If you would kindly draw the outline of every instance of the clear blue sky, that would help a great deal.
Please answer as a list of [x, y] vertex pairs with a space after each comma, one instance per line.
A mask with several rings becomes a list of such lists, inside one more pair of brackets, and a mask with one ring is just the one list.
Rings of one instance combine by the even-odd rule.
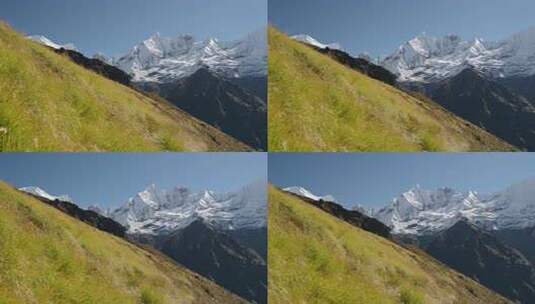
[[270, 0], [268, 9], [269, 21], [283, 31], [292, 34], [307, 33], [323, 42], [340, 42], [344, 48], [354, 54], [366, 52], [374, 56], [389, 54], [404, 42], [423, 32], [433, 35], [457, 34], [466, 39], [481, 37], [487, 40], [503, 39], [513, 33], [535, 26], [535, 1], [531, 0], [335, 0]]
[[278, 153], [269, 153], [269, 179], [272, 184], [282, 187], [293, 186], [302, 186], [319, 195], [332, 194], [349, 208], [357, 203], [370, 207], [382, 207], [394, 197], [418, 184], [423, 188], [430, 189], [447, 186], [461, 191], [474, 190], [484, 193], [491, 193], [505, 189], [511, 184], [530, 178], [535, 178], [535, 153], [377, 153], [320, 153], [305, 154], [295, 153], [284, 154]]
[[99, 51], [109, 56], [121, 54], [156, 32], [160, 32], [164, 36], [174, 36], [181, 33], [189, 33], [200, 39], [215, 37], [225, 41], [239, 38], [266, 25], [267, 19], [267, 0], [103, 0], [1, 0], [0, 5], [0, 19], [6, 21], [18, 30], [28, 34], [42, 34], [59, 43], [71, 42], [89, 56]]
[[106, 207], [120, 205], [153, 182], [160, 188], [169, 189], [178, 185], [186, 186], [197, 190], [234, 191], [251, 182], [267, 179], [267, 157], [265, 153], [142, 153], [138, 154], [120, 153], [69, 153], [65, 154], [31, 153], [0, 153], [0, 179], [18, 187], [25, 186], [39, 186], [54, 195], [67, 194], [80, 205], [84, 207], [95, 204]]

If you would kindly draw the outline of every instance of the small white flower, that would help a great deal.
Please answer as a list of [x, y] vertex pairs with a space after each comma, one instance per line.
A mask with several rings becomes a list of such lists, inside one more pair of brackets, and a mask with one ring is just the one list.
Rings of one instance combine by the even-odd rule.
[[0, 134], [7, 134], [8, 130], [6, 127], [0, 127]]

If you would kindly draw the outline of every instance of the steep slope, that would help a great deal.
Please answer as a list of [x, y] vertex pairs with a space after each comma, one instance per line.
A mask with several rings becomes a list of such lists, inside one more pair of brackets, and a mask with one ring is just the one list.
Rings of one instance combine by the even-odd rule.
[[459, 151], [484, 150], [510, 150], [511, 146], [473, 125], [451, 114], [432, 102], [417, 99], [401, 91], [346, 67], [269, 27], [269, 56], [268, 68], [270, 77], [268, 87], [269, 94], [268, 111], [268, 143], [270, 151], [418, 151], [426, 150]]
[[496, 80], [497, 82], [527, 98], [531, 103], [531, 104], [535, 106], [535, 74], [530, 76], [522, 77], [510, 77]]
[[72, 61], [105, 77], [127, 86], [131, 85], [131, 76], [127, 74], [118, 68], [111, 65], [99, 59], [93, 58], [88, 58], [79, 52], [63, 48], [53, 50], [59, 54], [64, 54], [69, 57]]
[[158, 253], [140, 247], [107, 233], [98, 230], [60, 211], [14, 189], [4, 183], [0, 183], [0, 282], [0, 303], [144, 303], [245, 303], [244, 301], [205, 279], [175, 264]]
[[500, 230], [492, 231], [492, 235], [499, 239], [503, 243], [518, 250], [535, 265], [535, 226], [519, 229], [504, 229]]
[[239, 244], [234, 238], [227, 234], [218, 231], [201, 220], [197, 220], [184, 229], [175, 232], [156, 243], [155, 247], [182, 265], [216, 282], [221, 286], [250, 301], [261, 304], [267, 302], [267, 269], [266, 262], [256, 253]]
[[516, 94], [498, 83], [488, 79], [483, 75], [469, 67], [452, 78], [439, 82], [431, 92], [432, 99], [453, 113], [481, 127], [512, 144], [518, 147], [530, 150], [535, 150], [535, 107], [525, 98]]
[[[257, 149], [266, 150], [267, 146], [267, 115], [265, 102], [260, 98], [248, 92], [237, 85], [225, 79], [206, 68], [201, 68], [191, 75], [172, 82], [164, 83], [138, 83], [137, 85], [145, 90], [154, 92], [186, 112], [249, 145]], [[262, 85], [267, 86], [266, 81]]]
[[312, 206], [293, 196], [269, 187], [269, 248], [268, 255], [269, 303], [276, 303], [458, 303], [509, 303], [508, 301], [461, 274], [447, 268], [421, 252], [404, 248], [388, 240], [350, 225]]
[[69, 58], [56, 54], [52, 49], [29, 40], [10, 29], [7, 25], [0, 23], [0, 151], [132, 151], [185, 150], [243, 150], [247, 147], [214, 128], [203, 123], [171, 105], [159, 100], [150, 99], [133, 90], [109, 80], [74, 63]]
[[327, 48], [323, 48], [312, 45], [310, 46], [319, 52], [327, 55], [342, 64], [358, 71], [363, 74], [368, 76], [372, 78], [383, 82], [390, 85], [395, 86], [397, 83], [396, 79], [397, 77], [389, 71], [381, 66], [376, 65], [363, 58], [356, 58], [343, 51], [337, 49]]
[[456, 270], [470, 277], [491, 289], [496, 291], [514, 301], [522, 303], [531, 303], [535, 297], [535, 268], [528, 259], [517, 250], [502, 243], [494, 237], [466, 221], [461, 220], [452, 227], [436, 236], [426, 250], [429, 254]]
[[121, 225], [113, 220], [109, 218], [90, 210], [85, 210], [79, 207], [75, 204], [69, 201], [58, 199], [59, 198], [53, 199], [45, 198], [45, 197], [28, 193], [28, 194], [45, 203], [69, 215], [98, 229], [109, 233], [117, 236], [123, 238], [125, 237], [126, 228]]

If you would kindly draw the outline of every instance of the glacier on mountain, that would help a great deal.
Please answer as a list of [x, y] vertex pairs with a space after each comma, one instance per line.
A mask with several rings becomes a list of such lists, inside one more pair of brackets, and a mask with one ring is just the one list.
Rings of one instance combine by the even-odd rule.
[[135, 46], [126, 54], [111, 61], [114, 65], [133, 76], [133, 82], [156, 82], [161, 83], [168, 82], [191, 75], [201, 68], [205, 67], [228, 78], [255, 77], [262, 77], [267, 75], [267, 38], [265, 29], [261, 29], [247, 35], [242, 39], [226, 42], [211, 38], [203, 41], [196, 41], [192, 35], [179, 35], [173, 38], [163, 37], [158, 33], [152, 36]]
[[512, 185], [503, 191], [492, 194], [481, 194], [475, 191], [460, 192], [448, 187], [432, 190], [426, 190], [417, 186], [393, 199], [389, 205], [375, 212], [371, 215], [393, 229], [392, 233], [421, 235], [432, 234], [449, 228], [461, 219], [465, 219], [481, 228], [489, 230], [518, 229], [535, 226], [535, 178]]
[[250, 229], [265, 227], [267, 219], [266, 181], [258, 181], [245, 186], [237, 191], [225, 193], [218, 193], [208, 190], [195, 192], [185, 187], [176, 187], [169, 191], [161, 190], [153, 185], [129, 199], [124, 205], [109, 213], [109, 217], [126, 227], [131, 234], [149, 234], [154, 235], [172, 232], [186, 227], [193, 222], [200, 219], [213, 226], [225, 230]]
[[525, 31], [515, 34], [508, 38], [497, 42], [488, 42], [478, 38], [467, 41], [455, 35], [449, 35], [442, 37], [435, 37], [422, 34], [401, 45], [396, 51], [382, 60], [379, 64], [398, 76], [398, 80], [402, 82], [421, 82], [425, 83], [436, 82], [454, 76], [464, 69], [471, 67], [491, 77], [496, 78], [518, 76], [529, 76], [535, 74], [535, 26]]

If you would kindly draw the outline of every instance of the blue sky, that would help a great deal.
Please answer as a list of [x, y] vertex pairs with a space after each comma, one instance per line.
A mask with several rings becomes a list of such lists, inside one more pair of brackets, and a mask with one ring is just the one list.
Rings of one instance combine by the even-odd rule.
[[123, 153], [68, 153], [64, 154], [52, 153], [0, 153], [0, 179], [18, 187], [27, 186], [39, 186], [54, 195], [67, 194], [81, 206], [86, 207], [91, 204], [97, 204], [101, 206], [117, 206], [123, 203], [130, 197], [154, 183], [165, 190], [178, 185], [186, 186], [198, 190], [232, 191], [237, 190], [248, 183], [267, 178], [267, 157], [265, 153], [144, 153], [137, 154]]
[[316, 194], [323, 195], [332, 194], [349, 208], [357, 203], [370, 207], [382, 207], [393, 198], [416, 185], [429, 189], [448, 186], [461, 191], [474, 190], [484, 193], [491, 193], [505, 189], [511, 184], [530, 178], [535, 178], [535, 153], [352, 153], [312, 153], [308, 154], [294, 153], [269, 153], [269, 181], [275, 185], [282, 187], [298, 185], [306, 188]]
[[423, 32], [433, 35], [457, 34], [466, 39], [480, 37], [486, 40], [498, 40], [535, 25], [533, 14], [535, 10], [535, 1], [530, 0], [369, 0], [270, 0], [268, 10], [269, 22], [285, 32], [292, 34], [307, 33], [323, 42], [340, 42], [344, 48], [354, 54], [366, 52], [374, 56], [389, 54], [404, 42]]
[[59, 43], [73, 42], [80, 50], [89, 55], [100, 52], [109, 56], [122, 54], [138, 43], [159, 31], [164, 36], [174, 36], [181, 33], [192, 34], [199, 39], [214, 37], [224, 40], [231, 40], [239, 38], [266, 25], [267, 19], [267, 0], [110, 0], [1, 0], [0, 5], [0, 18], [18, 30], [28, 34], [41, 34]]

